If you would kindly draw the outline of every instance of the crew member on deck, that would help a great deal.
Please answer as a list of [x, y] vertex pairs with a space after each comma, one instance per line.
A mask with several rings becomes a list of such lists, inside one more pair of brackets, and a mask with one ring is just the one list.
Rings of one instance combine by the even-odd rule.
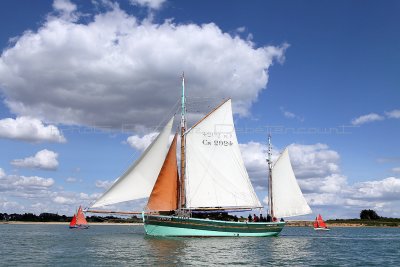
[[254, 216], [254, 222], [259, 222], [259, 218], [255, 213]]

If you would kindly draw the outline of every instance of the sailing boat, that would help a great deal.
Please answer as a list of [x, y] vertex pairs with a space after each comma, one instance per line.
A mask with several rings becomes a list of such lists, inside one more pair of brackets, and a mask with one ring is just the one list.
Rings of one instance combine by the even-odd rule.
[[326, 231], [330, 230], [327, 226], [325, 222], [322, 218], [323, 217], [319, 214], [316, 218], [313, 224], [314, 228], [314, 230], [321, 230]]
[[190, 128], [186, 128], [185, 79], [182, 75], [182, 90], [180, 131], [180, 172], [178, 171], [177, 156], [177, 132], [168, 148], [168, 141], [174, 119], [172, 117], [157, 137], [134, 164], [98, 199], [91, 206], [87, 212], [110, 213], [106, 211], [93, 210], [95, 208], [127, 201], [149, 197], [145, 209], [141, 212], [146, 234], [156, 236], [275, 236], [279, 234], [285, 225], [285, 221], [277, 221], [277, 217], [287, 217], [308, 214], [312, 212], [303, 196], [295, 178], [290, 162], [287, 148], [273, 165], [271, 159], [271, 145], [269, 151], [269, 214], [275, 219], [268, 222], [229, 221], [217, 219], [206, 219], [196, 218], [199, 213], [217, 213], [233, 211], [245, 211], [263, 208], [254, 190], [242, 159], [233, 122], [232, 107], [231, 99], [226, 100]]
[[75, 213], [70, 223], [69, 228], [73, 229], [77, 228], [82, 229], [88, 229], [89, 227], [82, 209], [80, 205], [76, 214]]

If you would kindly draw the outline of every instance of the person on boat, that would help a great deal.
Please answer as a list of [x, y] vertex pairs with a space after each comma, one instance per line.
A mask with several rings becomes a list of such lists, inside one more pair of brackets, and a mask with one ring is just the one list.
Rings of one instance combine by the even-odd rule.
[[277, 222], [279, 220], [275, 217], [273, 217], [272, 220], [273, 222]]
[[251, 214], [249, 214], [248, 218], [248, 222], [252, 222], [253, 220]]
[[270, 214], [267, 214], [267, 222], [272, 222], [272, 218]]
[[260, 222], [264, 222], [264, 218], [262, 214], [261, 213], [259, 218]]
[[256, 214], [252, 215], [254, 216], [254, 222], [259, 222], [259, 218]]
[[284, 222], [284, 219], [282, 218], [281, 217], [280, 222]]

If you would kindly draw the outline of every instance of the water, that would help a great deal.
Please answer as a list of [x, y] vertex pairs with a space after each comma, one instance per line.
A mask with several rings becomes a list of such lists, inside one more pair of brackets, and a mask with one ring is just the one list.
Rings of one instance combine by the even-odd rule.
[[159, 238], [144, 236], [143, 226], [108, 226], [94, 225], [88, 230], [69, 230], [66, 225], [0, 225], [0, 266], [7, 266], [186, 266], [230, 266], [241, 265], [256, 266], [269, 265], [310, 266], [400, 266], [400, 228], [334, 228], [328, 232], [315, 232], [312, 228], [298, 227], [285, 227], [279, 237], [263, 238]]

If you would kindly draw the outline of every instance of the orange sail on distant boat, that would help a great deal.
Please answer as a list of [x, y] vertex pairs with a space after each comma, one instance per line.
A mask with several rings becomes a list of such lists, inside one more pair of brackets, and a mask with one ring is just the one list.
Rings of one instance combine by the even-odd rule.
[[327, 226], [325, 222], [322, 218], [323, 217], [319, 214], [316, 218], [313, 224], [314, 228], [314, 230], [322, 230], [326, 231], [330, 230]]
[[70, 223], [69, 228], [74, 228], [85, 229], [89, 228], [87, 221], [83, 212], [81, 206], [80, 206], [76, 214], [75, 213]]

